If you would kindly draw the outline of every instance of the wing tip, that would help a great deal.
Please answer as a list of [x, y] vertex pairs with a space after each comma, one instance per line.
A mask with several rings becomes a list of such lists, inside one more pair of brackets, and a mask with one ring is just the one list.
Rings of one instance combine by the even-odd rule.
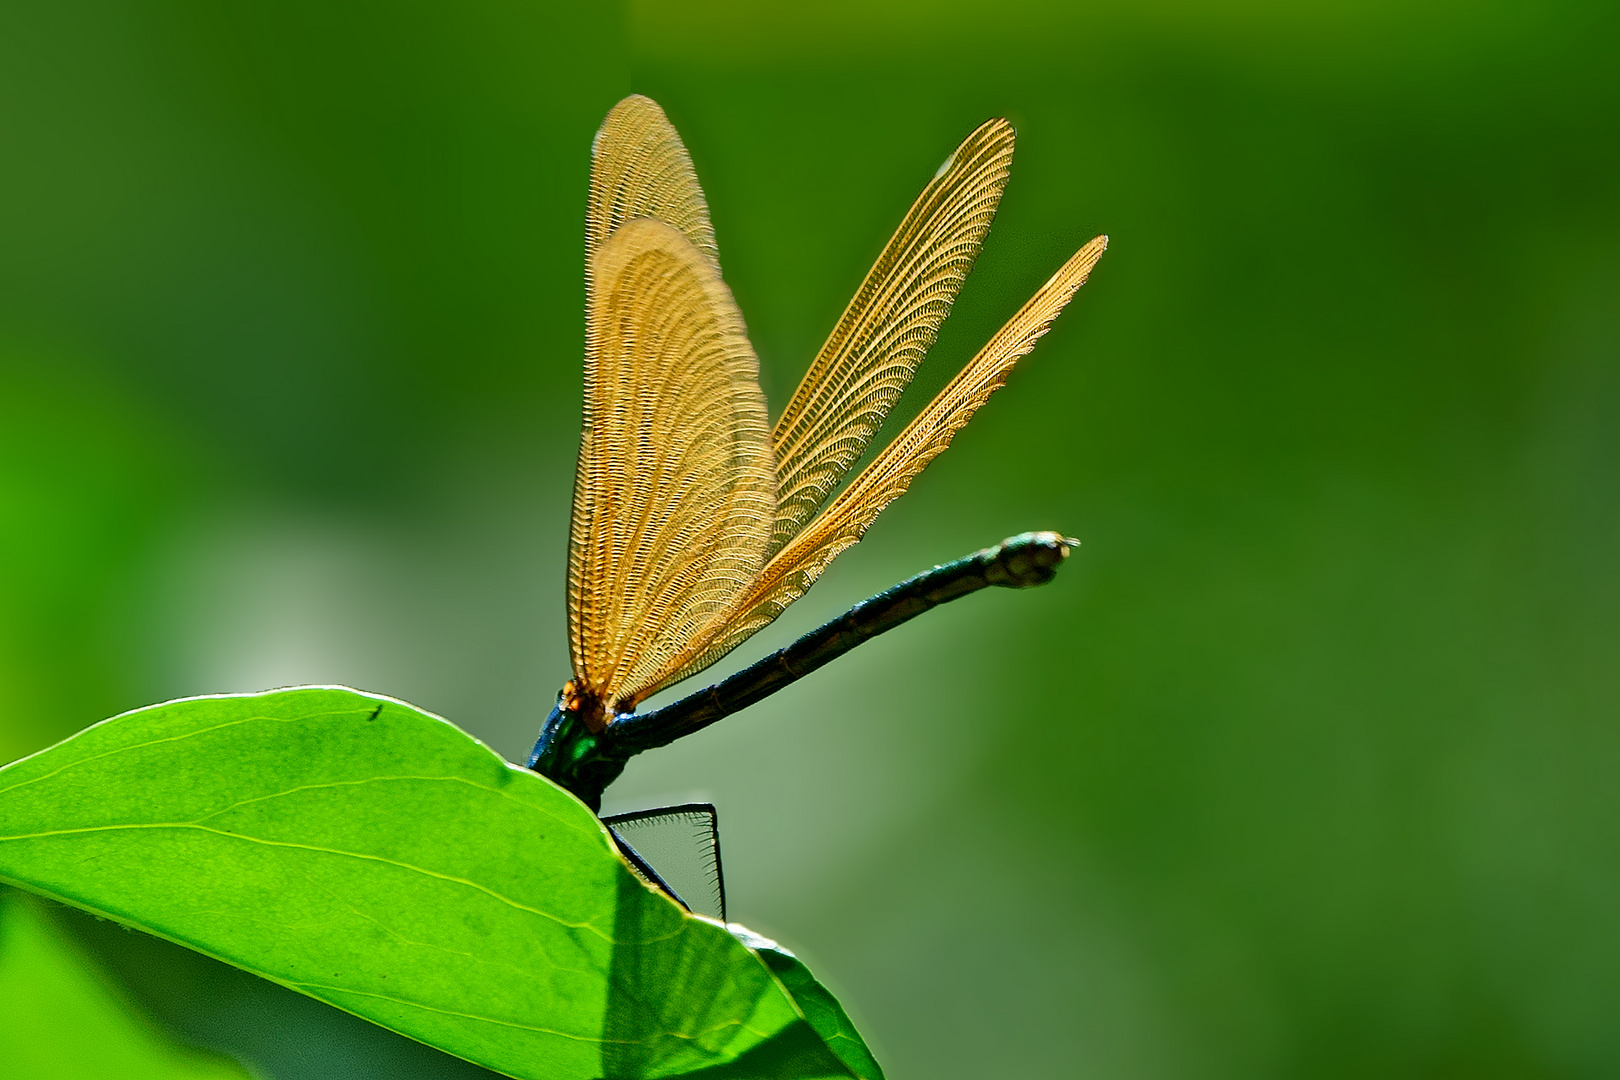
[[1016, 141], [1016, 130], [1009, 120], [998, 117], [983, 122], [968, 138], [968, 142], [982, 140], [1003, 154], [1010, 154]]
[[637, 111], [650, 111], [662, 116], [664, 112], [659, 104], [653, 99], [643, 94], [633, 93], [622, 98], [606, 113], [609, 118], [622, 114]]
[[1074, 281], [1073, 289], [1078, 289], [1088, 278], [1090, 273], [1108, 247], [1109, 239], [1106, 234], [1099, 234], [1076, 251], [1058, 271], [1053, 280], [1069, 279]]
[[984, 122], [972, 131], [947, 157], [934, 174], [934, 181], [942, 177], [960, 161], [988, 156], [1007, 158], [1012, 154], [1016, 140], [1016, 133], [1011, 123], [1004, 118], [992, 118]]
[[674, 130], [661, 106], [652, 98], [639, 94], [631, 94], [618, 101], [605, 115], [593, 139], [592, 152], [594, 158], [608, 132], [618, 129], [633, 128], [666, 128]]

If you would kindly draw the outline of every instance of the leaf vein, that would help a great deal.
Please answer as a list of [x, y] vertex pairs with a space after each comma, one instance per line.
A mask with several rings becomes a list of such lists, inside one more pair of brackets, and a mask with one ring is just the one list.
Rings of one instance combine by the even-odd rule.
[[390, 1002], [394, 1004], [456, 1018], [562, 1037], [576, 1041], [598, 1044], [643, 1045], [643, 1040], [610, 1039], [575, 1033], [428, 1005], [391, 995], [314, 983], [288, 981], [286, 985], [317, 997], [322, 994], [359, 996]]
[[194, 822], [160, 822], [156, 823], [135, 823], [56, 830], [0, 836], [0, 842], [129, 830], [160, 829], [193, 829], [247, 842], [375, 862], [420, 874], [427, 877], [469, 887], [517, 910], [535, 915], [569, 929], [589, 932], [613, 946], [619, 944], [589, 921], [575, 923], [549, 912], [522, 903], [477, 882], [375, 854], [348, 851], [317, 845], [275, 840], [222, 830]]
[[459, 783], [517, 804], [522, 808], [539, 812], [578, 833], [588, 833], [589, 829], [583, 828], [547, 807], [517, 798], [499, 788], [483, 785], [464, 777], [449, 775], [438, 776], [405, 774], [391, 774], [347, 780], [340, 780], [302, 785], [243, 799], [220, 808], [196, 820], [199, 824], [244, 806], [303, 792], [394, 781], [433, 781]]
[[[53, 778], [79, 766], [132, 751], [189, 739], [244, 724], [266, 721], [277, 723], [287, 723], [338, 716], [347, 712], [362, 713], [360, 709], [349, 709], [282, 718], [267, 716], [245, 717], [177, 735], [141, 741], [68, 762], [53, 771], [1, 788], [0, 795], [5, 795], [34, 783]], [[52, 747], [38, 752], [44, 754], [56, 748]]]

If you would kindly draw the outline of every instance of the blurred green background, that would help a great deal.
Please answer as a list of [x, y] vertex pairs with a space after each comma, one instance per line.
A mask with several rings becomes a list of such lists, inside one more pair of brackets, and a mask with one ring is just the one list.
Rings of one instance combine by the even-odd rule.
[[[1053, 586], [968, 599], [872, 644], [771, 701], [635, 765], [609, 794], [609, 810], [701, 794], [719, 802], [734, 917], [798, 950], [841, 996], [892, 1077], [1605, 1077], [1620, 1066], [1620, 75], [1615, 8], [1599, 3], [838, 2], [775, 12], [710, 0], [568, 10], [518, 2], [12, 0], [0, 6], [0, 760], [26, 754], [104, 716], [171, 696], [334, 681], [408, 698], [519, 757], [565, 676], [563, 549], [579, 409], [582, 221], [590, 135], [611, 103], [633, 89], [659, 99], [687, 141], [711, 201], [723, 261], [779, 407], [908, 203], [959, 139], [989, 115], [1013, 119], [1021, 145], [995, 230], [909, 402], [934, 389], [1084, 239], [1109, 232], [1111, 252], [1051, 335], [944, 455], [794, 611], [734, 656], [736, 667], [897, 578], [1028, 528], [1060, 528], [1084, 543]], [[148, 1014], [275, 1077], [471, 1076], [477, 1071], [138, 935], [58, 914], [82, 949]]]

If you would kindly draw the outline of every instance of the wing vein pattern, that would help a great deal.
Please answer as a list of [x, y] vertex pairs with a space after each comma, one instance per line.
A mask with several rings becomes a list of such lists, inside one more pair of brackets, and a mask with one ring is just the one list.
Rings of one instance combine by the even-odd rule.
[[705, 632], [709, 621], [752, 583], [762, 566], [774, 513], [775, 472], [757, 362], [736, 305], [720, 277], [704, 201], [684, 149], [656, 104], [632, 97], [615, 109], [597, 138], [587, 239], [588, 275], [584, 414], [570, 537], [569, 590], [570, 637], [578, 688], [596, 698], [604, 715], [635, 705]]
[[784, 546], [812, 517], [866, 447], [931, 346], [981, 248], [1009, 176], [1015, 131], [1005, 120], [991, 120], [973, 132], [944, 163], [911, 208], [858, 289], [774, 427], [773, 440], [778, 462], [778, 510], [772, 538], [772, 553]]
[[1043, 334], [1085, 279], [1107, 244], [1098, 236], [1072, 257], [883, 451], [839, 490], [929, 349], [983, 243], [1008, 177], [1014, 141], [1012, 126], [994, 119], [970, 134], [925, 187], [863, 281], [774, 427], [769, 426], [754, 353], [741, 315], [721, 277], [712, 223], [690, 157], [659, 106], [634, 95], [612, 109], [594, 141], [586, 237], [586, 326], [583, 424], [569, 540], [568, 608], [574, 704], [595, 731], [651, 694], [714, 663], [792, 604], [944, 448]]
[[954, 436], [996, 389], [1003, 385], [1015, 362], [1033, 348], [1081, 285], [1106, 248], [1107, 238], [1099, 235], [1081, 249], [1008, 321], [964, 368], [882, 452], [795, 538], [775, 553], [751, 587], [715, 625], [715, 634], [678, 677], [693, 674], [713, 663], [769, 623], [806, 592], [834, 557], [859, 541], [881, 510], [906, 491], [914, 477], [947, 447]]

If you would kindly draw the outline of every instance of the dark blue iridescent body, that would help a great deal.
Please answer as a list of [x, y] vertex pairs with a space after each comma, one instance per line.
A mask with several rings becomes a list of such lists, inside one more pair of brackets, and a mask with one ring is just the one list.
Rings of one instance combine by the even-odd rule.
[[864, 642], [936, 606], [990, 586], [1024, 588], [1048, 583], [1075, 542], [1052, 532], [1031, 532], [1012, 537], [997, 545], [924, 572], [853, 606], [843, 615], [720, 682], [662, 708], [645, 713], [616, 714], [600, 732], [591, 732], [577, 713], [567, 707], [568, 693], [563, 693], [547, 719], [526, 765], [570, 791], [597, 812], [604, 792], [634, 754], [672, 742], [764, 698]]

